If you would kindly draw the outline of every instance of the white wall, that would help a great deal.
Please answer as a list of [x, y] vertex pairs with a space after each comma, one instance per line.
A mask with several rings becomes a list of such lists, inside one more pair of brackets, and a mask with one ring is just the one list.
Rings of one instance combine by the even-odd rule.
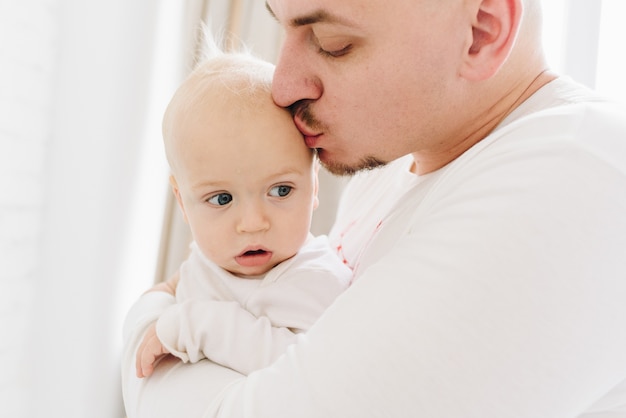
[[553, 69], [597, 90], [602, 94], [623, 102], [626, 101], [626, 78], [624, 74], [626, 67], [626, 56], [623, 52], [623, 43], [626, 38], [626, 27], [622, 19], [626, 14], [626, 2], [622, 0], [542, 0], [545, 18], [544, 43], [550, 65]]

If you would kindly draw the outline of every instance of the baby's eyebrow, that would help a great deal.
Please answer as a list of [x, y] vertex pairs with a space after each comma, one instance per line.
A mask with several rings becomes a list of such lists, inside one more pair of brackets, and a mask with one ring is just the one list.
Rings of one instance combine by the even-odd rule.
[[200, 190], [208, 188], [211, 188], [218, 189], [226, 187], [227, 183], [223, 181], [199, 181], [199, 182], [192, 184], [191, 185], [191, 189], [194, 190]]
[[273, 173], [266, 178], [267, 180], [274, 179], [286, 176], [293, 175], [302, 175], [306, 172], [299, 167], [290, 167], [288, 168], [283, 169], [285, 170], [278, 171]]

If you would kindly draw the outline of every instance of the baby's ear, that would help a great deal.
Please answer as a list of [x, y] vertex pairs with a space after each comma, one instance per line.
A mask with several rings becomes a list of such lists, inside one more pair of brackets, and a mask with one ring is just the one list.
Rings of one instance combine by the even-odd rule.
[[176, 198], [179, 207], [183, 216], [184, 221], [188, 224], [188, 220], [183, 202], [180, 192], [179, 187], [175, 178], [173, 175], [170, 175], [169, 180], [173, 192]]
[[492, 77], [500, 68], [510, 53], [512, 49], [516, 39], [523, 13], [523, 0], [481, 0], [473, 17], [470, 45], [465, 55], [460, 74], [465, 78], [472, 81], [481, 81]]

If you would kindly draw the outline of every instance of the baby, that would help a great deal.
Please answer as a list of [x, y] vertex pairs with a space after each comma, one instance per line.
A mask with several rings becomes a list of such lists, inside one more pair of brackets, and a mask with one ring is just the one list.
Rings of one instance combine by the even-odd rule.
[[189, 224], [193, 238], [190, 257], [181, 265], [177, 276], [153, 289], [175, 294], [176, 302], [166, 309], [155, 323], [149, 327], [137, 352], [137, 376], [144, 377], [151, 375], [157, 361], [169, 353], [186, 362], [195, 362], [207, 358], [244, 374], [269, 365], [296, 341], [298, 333], [306, 331], [343, 290], [348, 286], [352, 273], [329, 247], [325, 236], [314, 238], [310, 233], [312, 212], [318, 205], [318, 167], [314, 151], [306, 146], [289, 113], [272, 102], [270, 88], [274, 66], [244, 53], [221, 53], [197, 67], [178, 89], [165, 112], [163, 127], [165, 150], [171, 170], [170, 182], [185, 220]]

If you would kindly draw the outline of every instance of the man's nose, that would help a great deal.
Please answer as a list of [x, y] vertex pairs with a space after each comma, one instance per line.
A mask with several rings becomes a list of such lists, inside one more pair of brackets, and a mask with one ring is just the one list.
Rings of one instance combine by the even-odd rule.
[[314, 63], [307, 61], [308, 54], [304, 47], [292, 44], [290, 40], [286, 39], [281, 49], [280, 55], [277, 62], [274, 74], [272, 88], [272, 95], [276, 104], [282, 107], [288, 107], [301, 100], [316, 100], [322, 95], [323, 87], [320, 78], [316, 75]]

